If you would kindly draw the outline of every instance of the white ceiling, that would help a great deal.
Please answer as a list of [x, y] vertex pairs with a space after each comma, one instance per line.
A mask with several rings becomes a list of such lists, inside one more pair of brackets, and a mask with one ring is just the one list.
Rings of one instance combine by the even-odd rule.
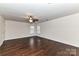
[[36, 4], [32, 3], [22, 4], [23, 3], [19, 4], [12, 3], [10, 4], [11, 3], [5, 4], [1, 4], [0, 2], [0, 15], [2, 15], [5, 19], [9, 20], [13, 20], [25, 22], [25, 18], [24, 20], [21, 16], [25, 16], [26, 13], [31, 13], [35, 16], [39, 17], [39, 22], [47, 21], [50, 20], [61, 17], [69, 15], [76, 13], [78, 13], [79, 11], [79, 3], [56, 3], [58, 4], [54, 3], [55, 4], [51, 3], [39, 3], [37, 4], [35, 3]]

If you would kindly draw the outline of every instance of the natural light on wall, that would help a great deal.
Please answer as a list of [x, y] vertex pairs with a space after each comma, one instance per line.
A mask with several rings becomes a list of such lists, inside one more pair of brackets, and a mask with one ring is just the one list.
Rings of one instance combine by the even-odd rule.
[[0, 3], [79, 3], [79, 0], [0, 0]]

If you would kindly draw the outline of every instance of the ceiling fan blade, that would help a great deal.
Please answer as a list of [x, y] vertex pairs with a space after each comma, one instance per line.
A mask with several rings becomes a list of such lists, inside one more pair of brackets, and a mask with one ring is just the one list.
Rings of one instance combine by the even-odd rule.
[[28, 19], [30, 18], [27, 16], [21, 16], [21, 18]]
[[33, 19], [40, 19], [36, 16], [33, 16]]

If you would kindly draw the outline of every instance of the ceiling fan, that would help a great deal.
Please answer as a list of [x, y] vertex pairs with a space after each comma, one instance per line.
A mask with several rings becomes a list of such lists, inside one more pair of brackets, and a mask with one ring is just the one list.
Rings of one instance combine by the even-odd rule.
[[26, 14], [28, 15], [21, 17], [23, 18], [27, 21], [26, 22], [30, 23], [34, 23], [40, 20], [38, 18], [37, 16], [33, 16], [32, 14]]

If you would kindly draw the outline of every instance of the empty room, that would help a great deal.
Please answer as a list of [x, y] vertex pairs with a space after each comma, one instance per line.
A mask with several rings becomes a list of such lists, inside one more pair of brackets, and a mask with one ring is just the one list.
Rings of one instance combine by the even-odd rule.
[[38, 1], [33, 1], [27, 0], [26, 3], [23, 1], [19, 2], [21, 3], [13, 2], [9, 1], [9, 3], [0, 3], [0, 56], [79, 56], [79, 3], [54, 3], [50, 1], [46, 2], [45, 0], [43, 2], [42, 0]]

